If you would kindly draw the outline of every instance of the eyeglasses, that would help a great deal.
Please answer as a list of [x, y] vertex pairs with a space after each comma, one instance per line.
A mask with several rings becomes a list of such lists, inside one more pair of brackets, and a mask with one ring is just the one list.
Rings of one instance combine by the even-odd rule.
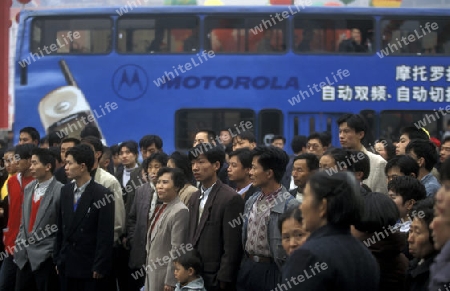
[[441, 147], [441, 151], [450, 152], [450, 147]]

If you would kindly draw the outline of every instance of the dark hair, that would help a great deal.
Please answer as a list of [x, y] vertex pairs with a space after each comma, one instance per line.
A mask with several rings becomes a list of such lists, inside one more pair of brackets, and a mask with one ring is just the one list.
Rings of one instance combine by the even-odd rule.
[[33, 149], [31, 153], [32, 155], [36, 155], [41, 163], [44, 165], [50, 164], [51, 166], [51, 170], [50, 168], [51, 173], [53, 173], [55, 169], [55, 167], [56, 161], [55, 156], [49, 149], [41, 148], [36, 147], [36, 148]]
[[57, 162], [62, 163], [61, 154], [61, 150], [59, 146], [52, 146], [54, 147], [49, 147], [49, 151], [53, 154]]
[[185, 184], [186, 178], [184, 174], [181, 169], [175, 168], [169, 168], [165, 166], [161, 168], [160, 168], [157, 174], [157, 178], [159, 178], [164, 174], [166, 173], [170, 173], [175, 187], [178, 188], [178, 192], [179, 191], [183, 188]]
[[67, 150], [66, 154], [66, 157], [71, 154], [76, 163], [80, 164], [83, 163], [86, 165], [88, 172], [90, 172], [95, 162], [95, 159], [94, 152], [90, 146], [86, 144], [79, 144]]
[[278, 227], [281, 234], [282, 230], [282, 224], [287, 220], [291, 218], [294, 218], [298, 223], [302, 224], [302, 213], [298, 206], [294, 206], [289, 208], [280, 216], [280, 217], [278, 221]]
[[394, 167], [398, 167], [401, 173], [402, 172], [405, 176], [409, 176], [413, 173], [414, 173], [416, 178], [418, 177], [419, 169], [420, 169], [418, 164], [412, 157], [405, 155], [399, 155], [392, 158], [392, 159], [388, 161], [385, 167], [385, 174], [387, 175], [389, 170], [393, 168]]
[[63, 139], [62, 138], [61, 144], [64, 143], [74, 143], [74, 145], [77, 145], [81, 143], [80, 139], [68, 137]]
[[251, 150], [250, 150], [247, 148], [242, 148], [238, 149], [229, 153], [229, 158], [236, 156], [244, 168], [251, 168], [252, 166], [252, 155]]
[[345, 168], [346, 169], [352, 171], [353, 171], [352, 167], [354, 166], [348, 160], [347, 162], [348, 157], [348, 153], [349, 152], [344, 149], [340, 148], [329, 148], [331, 149], [327, 149], [324, 153], [323, 156], [327, 155], [332, 157], [335, 161], [335, 166], [341, 168], [341, 170]]
[[138, 143], [133, 140], [127, 140], [129, 141], [125, 141], [119, 144], [118, 152], [120, 153], [121, 149], [124, 147], [128, 148], [130, 152], [131, 152], [136, 155], [138, 155]]
[[297, 156], [293, 159], [293, 163], [295, 163], [295, 161], [302, 159], [306, 160], [306, 161], [309, 171], [313, 171], [319, 169], [319, 160], [316, 155], [308, 153], [304, 153], [306, 154], [301, 154]]
[[408, 137], [410, 140], [417, 139], [425, 140], [429, 140], [429, 136], [428, 135], [422, 128], [418, 129], [417, 127], [413, 126], [409, 126], [407, 127], [403, 127], [400, 131], [400, 136], [406, 134], [404, 135], [408, 135]]
[[387, 227], [395, 225], [400, 218], [400, 214], [398, 208], [395, 203], [390, 197], [385, 194], [377, 192], [370, 192], [362, 195], [364, 204], [364, 208], [363, 215], [360, 221], [354, 224], [354, 227], [358, 230], [362, 232], [366, 232], [370, 233], [384, 231]]
[[221, 164], [216, 172], [217, 174], [222, 167], [224, 163], [225, 159], [225, 153], [222, 147], [220, 146], [216, 146], [210, 143], [201, 143], [196, 146], [190, 150], [189, 149], [188, 157], [190, 161], [191, 161], [198, 158], [199, 156], [203, 154], [211, 164], [218, 162]]
[[103, 152], [102, 157], [104, 157], [106, 159], [111, 159], [112, 153], [110, 147], [104, 146], [103, 148]]
[[162, 152], [156, 152], [152, 154], [149, 157], [143, 161], [142, 166], [143, 169], [145, 173], [148, 173], [148, 167], [153, 160], [155, 160], [160, 163], [161, 163], [162, 167], [166, 167], [169, 158], [168, 155]]
[[[447, 142], [450, 142], [450, 135], [447, 135], [446, 138], [445, 136], [441, 142], [441, 146], [442, 145]], [[449, 121], [450, 123], [450, 120]]]
[[362, 116], [358, 114], [345, 114], [341, 116], [340, 116], [337, 121], [338, 126], [342, 125], [341, 124], [346, 122], [348, 127], [352, 129], [357, 133], [362, 131], [366, 133], [367, 129], [366, 122]]
[[407, 146], [405, 150], [406, 153], [412, 152], [410, 151], [413, 150], [417, 157], [420, 158], [424, 158], [425, 162], [425, 168], [427, 171], [431, 171], [436, 163], [438, 162], [438, 155], [436, 150], [436, 146], [429, 140], [414, 139]]
[[29, 134], [33, 142], [34, 141], [40, 141], [40, 135], [36, 128], [32, 127], [25, 127], [20, 130], [19, 134], [21, 133], [25, 133]]
[[[50, 134], [49, 132], [48, 139], [49, 147], [52, 147], [56, 145], [54, 144], [58, 144], [58, 146], [61, 142], [61, 138], [59, 134], [56, 132], [51, 132]], [[65, 136], [66, 135], [62, 134], [60, 135]]]
[[93, 146], [95, 151], [99, 151], [103, 153], [103, 149], [104, 147], [100, 139], [94, 136], [87, 136], [81, 139], [81, 143], [86, 143]]
[[280, 135], [276, 135], [272, 138], [272, 142], [273, 142], [278, 139], [281, 139], [283, 142], [284, 145], [286, 143], [286, 141], [285, 137], [284, 137]]
[[322, 146], [326, 147], [330, 144], [329, 143], [326, 137], [326, 136], [320, 133], [314, 132], [315, 133], [311, 133], [307, 138], [307, 142], [308, 142], [313, 139], [318, 139]]
[[282, 149], [270, 146], [271, 147], [263, 146], [259, 146], [255, 148], [251, 151], [252, 157], [258, 156], [258, 162], [264, 170], [272, 170], [274, 174], [274, 178], [277, 183], [280, 183], [286, 170], [287, 165], [289, 161], [289, 158], [285, 151], [282, 150]]
[[327, 199], [327, 220], [329, 224], [344, 227], [348, 227], [357, 223], [360, 221], [363, 214], [363, 201], [360, 192], [360, 186], [353, 174], [345, 171], [329, 175], [325, 172], [317, 172], [310, 177], [309, 184], [315, 201], [319, 202], [323, 199]]
[[[368, 156], [368, 155], [361, 151], [354, 151], [351, 150], [347, 151], [349, 157], [353, 155], [353, 157], [357, 156], [357, 161], [355, 162], [352, 158], [351, 163], [351, 165], [350, 170], [354, 172], [362, 172], [363, 174], [361, 180], [364, 180], [368, 178], [370, 174], [370, 160]], [[363, 158], [361, 159], [358, 157], [362, 156]]]
[[182, 170], [187, 180], [185, 183], [188, 181], [190, 181], [194, 180], [193, 174], [192, 172], [192, 168], [191, 164], [187, 155], [176, 151], [169, 156], [168, 160], [173, 160], [175, 167]]
[[332, 137], [331, 132], [327, 131], [323, 131], [325, 132], [321, 132], [320, 135], [322, 136], [323, 140], [326, 143], [324, 144], [322, 145], [325, 146], [330, 147], [331, 145]]
[[113, 156], [118, 154], [119, 152], [119, 146], [118, 144], [114, 144], [116, 145], [112, 145], [111, 148], [110, 146], [111, 152]]
[[387, 155], [387, 162], [396, 156], [396, 148], [393, 144], [391, 140], [383, 139], [379, 139], [375, 141], [374, 145], [377, 143], [382, 143], [385, 151], [386, 151]]
[[153, 144], [155, 144], [155, 147], [159, 150], [161, 150], [163, 146], [163, 142], [161, 138], [159, 136], [155, 135], [145, 135], [145, 136], [141, 138], [139, 142], [139, 146], [142, 150], [142, 148], [147, 148]]
[[256, 143], [256, 138], [252, 131], [246, 130], [248, 131], [244, 131], [234, 136], [233, 135], [232, 141], [233, 141], [238, 138], [242, 140], [247, 140], [251, 143]]
[[187, 269], [192, 268], [197, 276], [201, 276], [203, 272], [203, 263], [200, 254], [196, 249], [192, 249], [192, 250], [182, 254], [174, 259], [173, 262], [179, 264], [184, 267], [187, 271]]
[[46, 135], [47, 136], [42, 137], [39, 142], [40, 145], [44, 144], [48, 142], [48, 136]]
[[403, 198], [403, 205], [407, 201], [413, 199], [417, 201], [425, 199], [427, 195], [424, 185], [416, 178], [409, 176], [399, 176], [389, 181], [388, 185], [388, 189], [399, 195]]
[[36, 147], [36, 145], [32, 144], [20, 144], [15, 147], [15, 154], [19, 156], [21, 160], [22, 159], [30, 159], [32, 155], [31, 153]]
[[83, 138], [89, 136], [94, 136], [100, 139], [101, 139], [101, 135], [99, 129], [95, 126], [91, 125], [87, 125], [80, 133], [80, 138]]
[[446, 159], [442, 164], [440, 168], [440, 173], [441, 181], [446, 181], [450, 180], [450, 159]]
[[428, 197], [424, 199], [419, 201], [413, 205], [412, 212], [411, 212], [413, 217], [416, 217], [420, 219], [425, 223], [427, 227], [430, 232], [430, 237], [431, 235], [431, 231], [429, 228], [429, 226], [434, 218], [434, 198], [432, 197]]
[[306, 146], [307, 142], [307, 140], [306, 136], [302, 135], [296, 135], [298, 136], [294, 136], [291, 142], [291, 146], [292, 150], [294, 153], [298, 153], [302, 151]]
[[195, 133], [197, 134], [201, 132], [203, 132], [207, 134], [208, 139], [209, 140], [204, 142], [206, 143], [214, 143], [216, 142], [215, 137], [216, 139], [216, 133], [214, 131], [207, 129], [201, 129], [203, 130], [199, 130]]

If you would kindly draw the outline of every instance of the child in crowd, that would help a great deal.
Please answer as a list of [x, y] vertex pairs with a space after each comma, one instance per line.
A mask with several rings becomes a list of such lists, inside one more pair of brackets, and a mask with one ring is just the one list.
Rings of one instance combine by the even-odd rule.
[[202, 261], [198, 252], [194, 250], [182, 255], [174, 260], [174, 275], [178, 282], [176, 285], [175, 291], [189, 290], [202, 291], [207, 291], [204, 287], [204, 281], [200, 274], [202, 273], [203, 267]]

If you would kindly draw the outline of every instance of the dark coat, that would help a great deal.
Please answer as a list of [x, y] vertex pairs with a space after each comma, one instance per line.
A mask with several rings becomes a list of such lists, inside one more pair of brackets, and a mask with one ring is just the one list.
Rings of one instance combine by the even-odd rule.
[[57, 266], [67, 277], [76, 278], [92, 278], [94, 271], [102, 275], [107, 275], [111, 272], [114, 234], [114, 203], [112, 203], [114, 195], [106, 188], [91, 180], [81, 197], [76, 210], [74, 213], [74, 183], [67, 184], [61, 190], [60, 202], [56, 205], [57, 209], [57, 224], [58, 228], [54, 254], [54, 261]]
[[[189, 228], [189, 240], [199, 252], [204, 264], [204, 270], [203, 277], [205, 281], [205, 288], [208, 290], [214, 290], [218, 286], [218, 281], [225, 282], [234, 287], [243, 252], [241, 243], [242, 227], [242, 222], [241, 217], [244, 210], [244, 201], [236, 191], [224, 184], [218, 179], [211, 191], [208, 197], [199, 223], [197, 223], [199, 215], [200, 194], [200, 190], [196, 192], [192, 195], [188, 205], [190, 217]], [[234, 220], [239, 223], [233, 224]]]
[[432, 255], [427, 258], [419, 265], [419, 259], [414, 259], [410, 261], [409, 268], [407, 273], [406, 282], [406, 286], [405, 290], [410, 291], [427, 291], [428, 289], [430, 271], [430, 267], [433, 262], [435, 257], [436, 257], [437, 253], [433, 253]]
[[406, 277], [406, 272], [408, 268], [408, 260], [402, 252], [406, 242], [404, 233], [395, 232], [384, 238], [369, 246], [369, 249], [378, 262], [380, 269], [380, 281], [379, 290], [384, 291], [393, 290], [391, 291], [404, 290]]
[[260, 188], [257, 188], [252, 185], [251, 185], [247, 191], [243, 194], [242, 195], [244, 199], [244, 203], [245, 202], [255, 193], [261, 190], [258, 189]]
[[[364, 245], [350, 234], [350, 228], [340, 228], [330, 225], [326, 225], [313, 232], [302, 247], [295, 251], [288, 259], [283, 268], [283, 276], [282, 283], [287, 284], [286, 281], [292, 282], [292, 278], [297, 278], [297, 284], [291, 283], [290, 291], [311, 290], [317, 291], [328, 290], [376, 291], [378, 290], [379, 278], [379, 269], [375, 259]], [[320, 273], [315, 269], [315, 276], [310, 268], [314, 268], [317, 264], [322, 267]]]
[[65, 166], [62, 166], [54, 171], [54, 176], [56, 180], [63, 184], [67, 184], [69, 182], [67, 176], [65, 172]]

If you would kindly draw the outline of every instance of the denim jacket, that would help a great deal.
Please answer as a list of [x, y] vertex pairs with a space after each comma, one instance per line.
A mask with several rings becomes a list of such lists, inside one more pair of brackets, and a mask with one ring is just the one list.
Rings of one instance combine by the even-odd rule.
[[[287, 257], [287, 255], [282, 246], [281, 232], [278, 228], [278, 223], [279, 219], [284, 212], [291, 207], [298, 207], [299, 203], [286, 189], [283, 185], [281, 190], [275, 201], [274, 205], [270, 209], [270, 215], [267, 226], [266, 224], [268, 242], [271, 255], [280, 270]], [[253, 205], [262, 194], [260, 190], [249, 198], [245, 205], [243, 219], [244, 217], [242, 241], [244, 250], [246, 245], [247, 237], [248, 218], [249, 218]]]

